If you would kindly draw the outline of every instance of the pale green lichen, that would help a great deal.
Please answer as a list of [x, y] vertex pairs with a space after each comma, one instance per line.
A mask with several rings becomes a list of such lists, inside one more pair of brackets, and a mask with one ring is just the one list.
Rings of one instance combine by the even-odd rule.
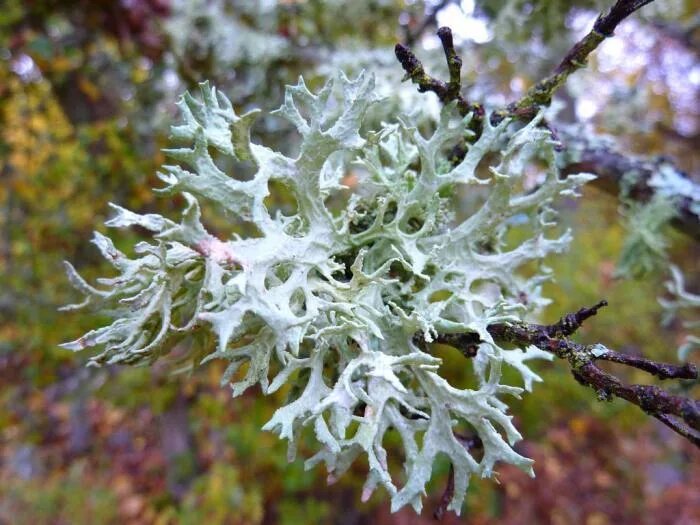
[[627, 199], [627, 207], [624, 211], [627, 233], [616, 270], [616, 276], [623, 277], [641, 278], [662, 268], [668, 260], [667, 251], [668, 242], [666, 233], [670, 220], [678, 213], [672, 199], [658, 192], [649, 202], [641, 203]]
[[599, 358], [605, 355], [609, 352], [608, 348], [601, 344], [595, 344], [589, 347], [589, 351], [592, 356], [596, 358]]
[[687, 176], [681, 173], [669, 163], [660, 163], [649, 181], [649, 186], [655, 189], [657, 193], [662, 195], [674, 202], [685, 200], [688, 211], [700, 218], [700, 185]]
[[[684, 313], [690, 312], [697, 317], [697, 312], [700, 311], [700, 295], [686, 291], [683, 274], [677, 266], [671, 265], [671, 279], [664, 284], [672, 298], [660, 298], [659, 301], [664, 309], [664, 316], [663, 323], [667, 325], [671, 323], [675, 318], [679, 317]], [[678, 356], [680, 360], [684, 361], [688, 360], [691, 351], [700, 349], [700, 336], [696, 333], [689, 333], [678, 350]], [[696, 320], [687, 320], [682, 325], [689, 331], [700, 329], [700, 321]]]
[[[559, 177], [550, 132], [538, 126], [540, 118], [514, 132], [506, 121], [495, 127], [488, 124], [458, 166], [445, 161], [446, 152], [464, 137], [469, 119], [460, 118], [452, 105], [444, 109], [434, 132], [428, 139], [403, 121], [362, 137], [359, 132], [370, 106], [376, 102], [373, 77], [362, 74], [353, 81], [341, 76], [336, 86], [331, 81], [316, 95], [301, 81], [287, 89], [285, 102], [276, 114], [292, 122], [302, 137], [299, 154], [292, 158], [248, 140], [255, 113], [237, 116], [227, 98], [204, 83], [200, 101], [186, 94], [179, 104], [185, 122], [173, 128], [173, 137], [189, 146], [166, 151], [176, 163], [162, 167], [165, 194], [181, 193], [187, 202], [180, 223], [155, 215], [138, 215], [115, 205], [116, 216], [106, 224], [117, 227], [139, 226], [153, 232], [153, 242], [137, 243], [133, 259], [118, 251], [109, 239], [97, 233], [94, 242], [119, 273], [117, 277], [99, 280], [100, 289], [87, 284], [67, 263], [71, 282], [87, 297], [83, 303], [115, 321], [63, 346], [72, 350], [101, 347], [90, 363], [149, 363], [168, 351], [181, 336], [211, 330], [218, 343], [203, 360], [222, 359], [230, 362], [222, 380], [237, 395], [257, 383], [266, 395], [291, 382], [297, 394], [263, 427], [289, 440], [291, 458], [303, 428], [314, 429], [320, 451], [306, 462], [307, 467], [325, 461], [331, 480], [340, 475], [360, 456], [368, 457], [369, 470], [364, 499], [380, 484], [391, 494], [393, 511], [409, 504], [418, 510], [437, 455], [443, 455], [454, 465], [455, 491], [449, 507], [459, 513], [470, 475], [491, 476], [497, 461], [513, 464], [532, 474], [531, 461], [511, 448], [520, 438], [501, 396], [521, 394], [521, 388], [500, 383], [503, 363], [517, 368], [528, 391], [538, 378], [525, 361], [552, 356], [533, 347], [507, 350], [495, 343], [486, 328], [491, 323], [521, 320], [547, 302], [539, 293], [548, 272], [543, 268], [529, 279], [518, 275], [522, 267], [566, 248], [571, 235], [545, 236], [553, 224], [552, 199], [573, 194], [591, 175]], [[478, 388], [465, 390], [450, 384], [436, 372], [440, 361], [414, 340], [417, 333], [429, 343], [436, 333], [477, 332], [483, 342], [472, 362]], [[238, 220], [254, 224], [260, 236], [220, 240], [204, 229], [199, 202], [215, 205]], [[466, 220], [453, 224], [451, 192], [458, 186], [479, 187], [488, 197]], [[402, 487], [389, 470], [383, 441], [387, 432], [396, 432], [404, 445]], [[224, 173], [211, 157], [213, 152], [237, 160], [249, 159], [257, 170], [251, 180], [238, 180]], [[292, 215], [272, 214], [266, 203], [272, 181], [285, 186], [297, 201]], [[344, 208], [333, 212], [325, 204], [344, 190], [341, 181], [352, 166], [358, 189]], [[477, 461], [455, 433], [458, 424], [473, 430], [483, 441], [483, 457]], [[542, 165], [547, 171], [535, 191], [522, 189], [524, 174]], [[525, 221], [530, 233], [520, 243], [505, 242], [509, 230]], [[477, 169], [487, 159], [492, 163], [487, 171]]]

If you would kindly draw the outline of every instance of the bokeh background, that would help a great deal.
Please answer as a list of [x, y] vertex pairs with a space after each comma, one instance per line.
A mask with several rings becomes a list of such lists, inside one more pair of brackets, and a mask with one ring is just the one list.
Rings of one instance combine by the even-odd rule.
[[[597, 11], [612, 1], [592, 0], [397, 1], [311, 0], [2, 0], [0, 10], [0, 524], [291, 524], [430, 523], [445, 482], [448, 464], [439, 465], [422, 517], [407, 509], [391, 516], [386, 495], [379, 491], [366, 504], [359, 501], [366, 466], [360, 462], [339, 482], [328, 487], [322, 467], [305, 473], [302, 449], [296, 462], [287, 464], [285, 444], [260, 430], [281, 400], [263, 397], [256, 387], [235, 400], [219, 383], [222, 368], [217, 362], [180, 375], [169, 358], [151, 368], [84, 368], [87, 356], [58, 349], [57, 344], [77, 337], [100, 320], [81, 313], [59, 313], [56, 308], [79, 299], [64, 277], [61, 261], [67, 258], [89, 279], [110, 273], [89, 241], [93, 228], [103, 232], [110, 200], [137, 211], [175, 215], [183, 203], [152, 194], [179, 94], [207, 78], [226, 93], [240, 112], [257, 106], [268, 112], [280, 104], [284, 86], [302, 74], [313, 89], [339, 68], [353, 74], [364, 68], [377, 73], [379, 91], [390, 97], [375, 110], [376, 121], [393, 118], [397, 111], [422, 106], [427, 122], [438, 106], [433, 95], [417, 95], [413, 86], [401, 84], [402, 70], [393, 57], [394, 42], [409, 43], [437, 76], [445, 73], [434, 32], [438, 24], [452, 26], [464, 61], [463, 80], [468, 97], [494, 105], [513, 100], [555, 65], [571, 44], [590, 28]], [[700, 453], [672, 432], [621, 401], [599, 402], [591, 391], [578, 385], [561, 362], [536, 365], [545, 382], [511, 408], [525, 437], [518, 450], [536, 459], [536, 480], [508, 467], [501, 468], [497, 482], [473, 479], [462, 517], [446, 516], [444, 523], [665, 524], [700, 523]], [[581, 122], [601, 133], [613, 134], [624, 151], [669, 157], [691, 175], [700, 172], [700, 21], [698, 0], [658, 0], [625, 22], [558, 96], [561, 120]], [[554, 302], [542, 316], [545, 322], [605, 297], [612, 305], [585, 326], [580, 339], [671, 362], [684, 335], [680, 322], [660, 328], [663, 273], [634, 282], [615, 279], [614, 271], [626, 233], [618, 199], [590, 187], [581, 200], [564, 204], [561, 219], [577, 233], [570, 253], [550, 261], [557, 278], [547, 289]], [[671, 259], [685, 269], [689, 290], [700, 287], [698, 244], [669, 231]], [[253, 139], [289, 152], [297, 139], [284, 121], [268, 115], [256, 124]], [[468, 383], [471, 368], [458, 353], [442, 347], [442, 373], [456, 385]], [[129, 249], [145, 232], [114, 232], [119, 247]], [[214, 214], [207, 216], [211, 231], [231, 231]], [[648, 382], [642, 373], [616, 369], [627, 381]], [[697, 395], [698, 385], [685, 385], [686, 395]]]

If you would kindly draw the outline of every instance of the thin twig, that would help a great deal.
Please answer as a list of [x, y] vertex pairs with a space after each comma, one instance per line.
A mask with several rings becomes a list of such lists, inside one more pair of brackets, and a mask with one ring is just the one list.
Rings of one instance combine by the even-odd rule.
[[[429, 91], [435, 93], [443, 104], [448, 104], [454, 100], [458, 101], [457, 106], [462, 115], [469, 113], [471, 106], [459, 91], [460, 87], [459, 70], [462, 66], [461, 58], [457, 67], [456, 90], [455, 86], [454, 71], [455, 67], [454, 58], [458, 55], [455, 51], [452, 39], [452, 33], [449, 28], [442, 27], [437, 31], [441, 36], [440, 40], [444, 50], [451, 76], [449, 84], [427, 74], [423, 65], [408, 47], [401, 44], [396, 44], [394, 51], [398, 60], [406, 73], [404, 80], [409, 80], [418, 86], [418, 90], [422, 93]], [[450, 68], [450, 60], [451, 56], [454, 62]]]
[[450, 79], [447, 85], [447, 96], [452, 99], [456, 98], [460, 96], [462, 59], [457, 53], [454, 46], [453, 36], [449, 27], [442, 27], [438, 29], [437, 34], [442, 44], [448, 67]]
[[451, 462], [448, 477], [447, 484], [440, 501], [433, 514], [434, 519], [438, 520], [442, 520], [454, 495], [454, 467]]
[[586, 66], [588, 56], [607, 38], [612, 37], [616, 27], [627, 17], [642, 7], [654, 0], [619, 0], [606, 12], [600, 14], [590, 32], [586, 35], [572, 47], [551, 74], [530, 88], [521, 99], [508, 105], [503, 109], [494, 111], [491, 116], [491, 123], [497, 123], [507, 117], [514, 117], [521, 120], [530, 120], [536, 115], [541, 107], [549, 105], [554, 94], [566, 81], [571, 74]]
[[595, 365], [592, 360], [576, 368], [572, 367], [572, 374], [581, 384], [594, 388], [601, 400], [609, 400], [614, 396], [619, 397], [637, 406], [649, 415], [657, 419], [698, 447], [700, 449], [700, 401], [674, 395], [658, 387], [651, 385], [626, 384], [614, 376], [603, 371]]
[[571, 335], [577, 331], [583, 323], [586, 320], [592, 316], [596, 315], [597, 311], [601, 308], [608, 305], [607, 301], [602, 300], [591, 308], [582, 308], [575, 313], [565, 315], [556, 323], [547, 327], [547, 332], [550, 337], [565, 337]]
[[597, 361], [611, 361], [642, 370], [663, 379], [698, 379], [698, 368], [691, 364], [675, 365], [627, 355], [596, 345], [582, 345], [566, 339], [578, 328], [585, 318], [589, 317], [603, 305], [603, 301], [591, 309], [581, 309], [577, 313], [564, 316], [561, 321], [552, 325], [542, 325], [530, 323], [496, 324], [489, 325], [487, 329], [495, 340], [506, 342], [522, 347], [533, 345], [568, 361], [573, 375], [581, 384], [593, 388], [601, 400], [610, 400], [613, 396], [621, 398], [637, 406], [650, 415], [658, 419], [700, 448], [700, 401], [678, 396], [652, 385], [626, 384], [618, 378], [602, 370], [596, 365]]
[[472, 112], [473, 116], [471, 126], [475, 131], [480, 132], [482, 120], [485, 114], [483, 106], [477, 103], [470, 103], [461, 93], [461, 71], [462, 61], [455, 49], [451, 30], [447, 27], [441, 27], [437, 33], [441, 41], [451, 79], [447, 83], [427, 74], [421, 62], [407, 46], [397, 43], [395, 47], [395, 55], [405, 71], [404, 81], [410, 79], [413, 83], [417, 84], [419, 92], [434, 92], [444, 105], [456, 100], [457, 107], [462, 117]]
[[640, 357], [624, 354], [608, 349], [604, 353], [596, 355], [596, 360], [601, 360], [619, 363], [628, 366], [642, 370], [661, 379], [695, 379], [698, 375], [698, 371], [696, 366], [690, 363], [686, 363], [680, 366], [671, 364], [661, 363]]
[[[621, 364], [644, 371], [661, 379], [678, 379], [697, 380], [699, 376], [698, 368], [690, 363], [679, 365], [659, 362], [640, 357], [626, 355], [599, 345], [584, 345], [570, 341], [567, 336], [573, 335], [585, 320], [596, 314], [601, 307], [608, 305], [604, 300], [590, 308], [582, 308], [574, 313], [565, 315], [556, 323], [549, 325], [522, 322], [516, 323], [494, 323], [486, 328], [495, 341], [509, 343], [522, 348], [532, 345], [553, 354], [569, 363], [572, 375], [580, 384], [593, 388], [601, 401], [618, 397], [636, 405], [646, 413], [657, 419], [700, 448], [700, 401], [679, 396], [652, 385], [628, 384], [597, 366], [596, 361], [607, 361]], [[482, 341], [476, 333], [438, 334], [434, 342], [452, 346], [461, 351], [464, 356], [470, 358], [475, 356]], [[413, 339], [417, 344], [426, 345], [418, 335]]]

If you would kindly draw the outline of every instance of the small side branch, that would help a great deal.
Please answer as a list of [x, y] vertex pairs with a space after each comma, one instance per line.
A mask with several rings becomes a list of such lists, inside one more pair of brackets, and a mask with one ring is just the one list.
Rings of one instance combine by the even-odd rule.
[[484, 116], [484, 109], [482, 105], [468, 102], [461, 93], [461, 73], [462, 61], [455, 49], [451, 30], [447, 27], [441, 27], [437, 33], [441, 41], [451, 79], [447, 83], [427, 74], [421, 62], [407, 46], [397, 43], [395, 47], [395, 54], [405, 72], [404, 80], [410, 79], [413, 83], [417, 84], [419, 92], [434, 92], [443, 104], [455, 101], [462, 117], [473, 112], [472, 123], [480, 127], [480, 123]]
[[619, 397], [637, 406], [649, 415], [658, 419], [700, 448], [700, 401], [678, 396], [653, 385], [626, 384], [618, 378], [597, 367], [596, 361], [610, 361], [639, 369], [663, 379], [685, 379], [694, 380], [698, 378], [698, 368], [690, 363], [679, 365], [656, 362], [648, 359], [626, 355], [598, 345], [582, 345], [568, 340], [567, 336], [571, 335], [579, 328], [583, 321], [596, 313], [606, 302], [602, 301], [591, 308], [583, 308], [573, 314], [569, 314], [553, 325], [543, 325], [527, 323], [506, 324], [502, 323], [490, 325], [487, 330], [495, 339], [522, 347], [533, 345], [568, 361], [573, 376], [581, 384], [593, 388], [601, 400], [609, 400], [613, 397]]
[[549, 105], [554, 94], [566, 81], [571, 74], [586, 66], [588, 56], [607, 38], [613, 36], [614, 31], [621, 21], [645, 5], [650, 3], [654, 0], [618, 0], [607, 13], [601, 13], [594, 24], [592, 30], [573, 46], [550, 75], [531, 87], [521, 99], [508, 105], [505, 109], [494, 112], [491, 118], [492, 122], [498, 122], [507, 117], [513, 117], [523, 120], [530, 120], [536, 115], [540, 107]]
[[597, 367], [592, 359], [576, 368], [572, 368], [572, 373], [579, 383], [594, 389], [601, 400], [608, 400], [615, 396], [623, 399], [639, 407], [646, 413], [662, 422], [700, 448], [700, 402], [672, 394], [658, 387], [651, 385], [627, 384]]
[[[679, 365], [658, 362], [645, 358], [627, 355], [598, 345], [583, 345], [567, 339], [588, 319], [597, 313], [600, 308], [608, 304], [605, 300], [595, 305], [564, 316], [556, 323], [549, 325], [529, 323], [496, 323], [488, 326], [487, 330], [496, 341], [509, 343], [522, 348], [532, 345], [553, 354], [559, 358], [568, 362], [573, 376], [580, 383], [593, 389], [601, 401], [618, 397], [632, 403], [700, 448], [700, 401], [678, 396], [654, 385], [629, 384], [598, 367], [597, 361], [610, 361], [641, 370], [662, 379], [697, 380], [699, 376], [698, 367], [689, 363]], [[449, 345], [459, 349], [467, 357], [475, 357], [481, 342], [476, 333], [460, 334], [439, 334], [435, 342]]]
[[454, 99], [461, 96], [460, 92], [461, 88], [461, 76], [462, 60], [455, 50], [452, 33], [449, 27], [442, 27], [438, 29], [437, 34], [442, 44], [448, 67], [450, 79], [447, 85], [447, 97]]
[[698, 371], [696, 366], [690, 363], [686, 363], [682, 365], [677, 365], [658, 362], [641, 357], [624, 354], [608, 349], [604, 353], [600, 353], [595, 356], [596, 360], [600, 360], [619, 363], [628, 366], [644, 371], [663, 380], [668, 379], [696, 379], [698, 375]]
[[700, 186], [695, 181], [697, 177], [689, 176], [676, 166], [667, 158], [648, 158], [624, 154], [605, 144], [591, 143], [581, 136], [570, 131], [559, 129], [559, 137], [567, 151], [566, 162], [562, 169], [562, 175], [584, 172], [594, 173], [598, 177], [591, 184], [614, 196], [619, 196], [623, 187], [630, 198], [640, 202], [648, 202], [661, 190], [654, 183], [655, 175], [667, 171], [674, 173], [677, 179], [689, 188], [688, 195], [678, 195], [671, 200], [675, 210], [675, 217], [670, 221], [673, 227], [696, 241], [700, 241], [700, 215], [696, 212], [698, 198], [690, 196], [700, 195]]

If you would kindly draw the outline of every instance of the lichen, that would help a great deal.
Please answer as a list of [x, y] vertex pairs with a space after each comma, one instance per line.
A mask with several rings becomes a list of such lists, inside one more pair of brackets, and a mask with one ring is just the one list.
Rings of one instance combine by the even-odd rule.
[[668, 245], [666, 230], [670, 221], [676, 215], [677, 210], [670, 198], [658, 192], [649, 202], [641, 203], [628, 199], [625, 211], [625, 222], [628, 233], [625, 239], [615, 273], [619, 277], [630, 277], [639, 279], [662, 268], [668, 260], [666, 249]]
[[[548, 302], [541, 295], [541, 283], [549, 277], [545, 267], [525, 279], [520, 268], [566, 249], [570, 232], [551, 236], [555, 215], [550, 203], [559, 196], [572, 196], [592, 175], [559, 176], [551, 134], [539, 125], [541, 116], [517, 130], [506, 119], [495, 127], [485, 121], [482, 135], [473, 138], [464, 159], [455, 166], [446, 161], [446, 152], [468, 134], [469, 116], [461, 118], [452, 104], [443, 109], [435, 131], [428, 138], [402, 120], [361, 136], [360, 129], [376, 99], [372, 76], [361, 74], [354, 80], [342, 77], [313, 94], [302, 81], [287, 88], [285, 102], [276, 114], [294, 124], [302, 138], [298, 155], [290, 157], [249, 140], [249, 130], [257, 114], [237, 115], [226, 97], [204, 83], [199, 101], [186, 93], [179, 105], [185, 122], [172, 128], [174, 138], [189, 145], [165, 151], [174, 162], [162, 168], [163, 194], [182, 194], [186, 205], [179, 223], [158, 215], [140, 215], [117, 206], [108, 227], [140, 226], [153, 233], [153, 241], [136, 244], [133, 258], [117, 250], [108, 238], [96, 232], [94, 242], [119, 274], [92, 287], [67, 263], [70, 280], [87, 298], [72, 309], [87, 306], [114, 320], [63, 346], [68, 349], [101, 348], [90, 363], [151, 363], [183, 337], [209, 330], [216, 336], [216, 345], [193, 353], [209, 352], [201, 362], [221, 359], [229, 362], [222, 379], [236, 397], [256, 383], [266, 395], [291, 382], [297, 395], [276, 411], [264, 428], [288, 440], [291, 459], [302, 430], [313, 429], [319, 451], [306, 462], [308, 468], [325, 461], [331, 480], [344, 473], [359, 456], [366, 456], [370, 468], [363, 495], [366, 499], [379, 484], [391, 494], [393, 511], [409, 504], [418, 510], [437, 455], [444, 455], [454, 466], [455, 488], [450, 508], [459, 513], [471, 474], [490, 478], [497, 462], [511, 463], [532, 474], [532, 461], [511, 448], [520, 438], [502, 397], [521, 395], [522, 388], [501, 383], [503, 364], [517, 368], [528, 391], [539, 378], [525, 362], [552, 356], [536, 348], [504, 349], [486, 331], [490, 323], [520, 321]], [[477, 333], [482, 342], [472, 363], [478, 386], [470, 390], [451, 385], [437, 373], [440, 362], [415, 336], [430, 342], [437, 333]], [[258, 228], [259, 237], [218, 239], [201, 224], [200, 201]], [[488, 198], [464, 220], [455, 223], [452, 194], [458, 186], [482, 188]], [[296, 200], [296, 211], [289, 215], [273, 214], [266, 204], [272, 182], [284, 185]], [[384, 441], [387, 432], [397, 433], [403, 445], [403, 485], [389, 469]], [[221, 171], [211, 154], [254, 163], [255, 176], [241, 181]], [[342, 179], [351, 167], [357, 179], [356, 191], [342, 210], [332, 210], [326, 205], [344, 189]], [[471, 428], [483, 442], [483, 457], [476, 459], [455, 433], [457, 424]], [[533, 169], [546, 170], [535, 191], [523, 189], [524, 174]], [[506, 236], [524, 218], [530, 234], [514, 245]]]
[[697, 320], [697, 314], [700, 309], [700, 295], [692, 293], [686, 289], [682, 271], [675, 265], [670, 265], [671, 279], [665, 283], [665, 285], [671, 297], [658, 299], [664, 310], [663, 324], [668, 325], [675, 319], [690, 312], [690, 316], [695, 316], [695, 320], [687, 320], [682, 323], [684, 327], [689, 332], [678, 350], [678, 356], [681, 361], [687, 361], [691, 351], [700, 350], [700, 334], [697, 333], [697, 329], [700, 328], [700, 321]]

